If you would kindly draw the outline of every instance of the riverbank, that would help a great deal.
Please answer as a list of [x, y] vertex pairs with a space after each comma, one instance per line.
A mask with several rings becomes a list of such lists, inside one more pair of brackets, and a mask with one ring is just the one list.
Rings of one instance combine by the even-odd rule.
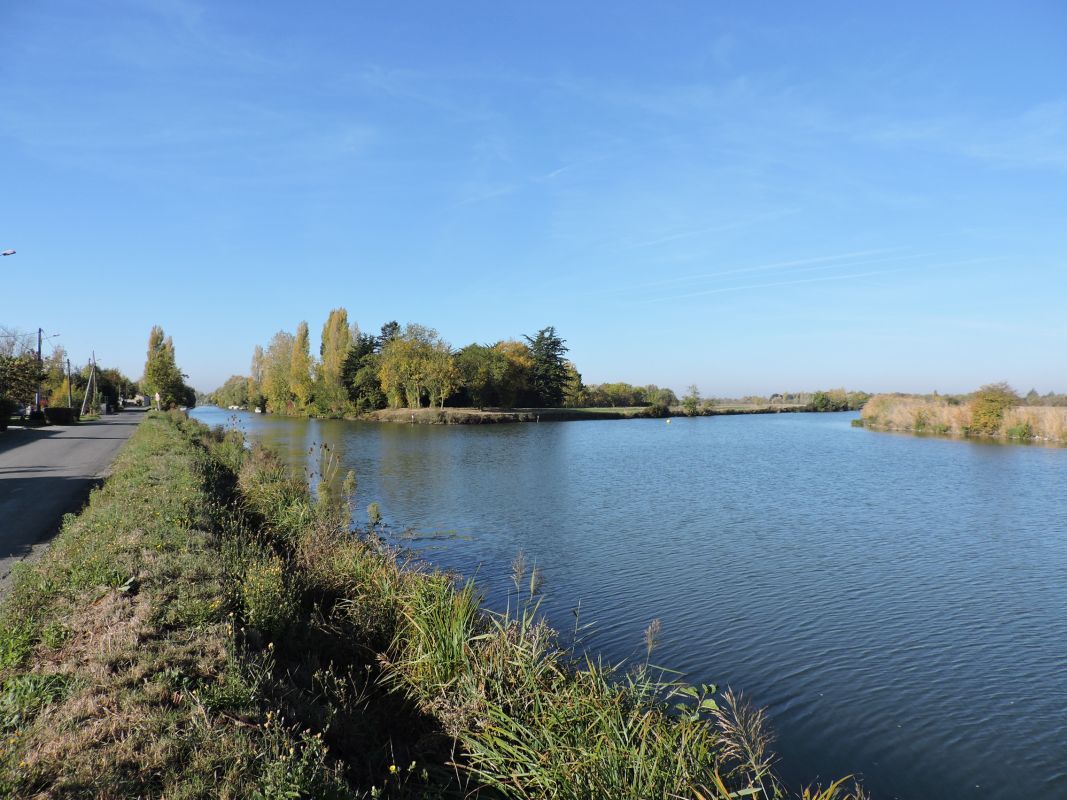
[[1010, 398], [999, 401], [983, 398], [980, 393], [966, 399], [908, 395], [876, 395], [867, 402], [855, 424], [873, 430], [995, 439], [1010, 441], [1058, 444], [1067, 444], [1067, 407], [1012, 405]]
[[701, 407], [691, 414], [681, 407], [552, 408], [521, 409], [429, 408], [410, 409], [406, 408], [376, 410], [358, 418], [363, 421], [416, 424], [483, 424], [568, 421], [587, 420], [609, 420], [750, 414], [767, 414], [808, 411], [814, 410], [801, 406], [747, 406], [734, 405]]
[[[380, 542], [371, 527], [354, 536], [348, 530], [349, 510], [340, 496], [311, 497], [309, 489], [263, 449], [248, 450], [239, 434], [214, 432], [180, 417], [152, 413], [119, 456], [112, 476], [80, 516], [71, 518], [42, 562], [18, 571], [13, 592], [0, 609], [0, 701], [5, 707], [0, 791], [10, 796], [84, 794], [100, 797], [407, 797], [726, 797], [735, 791], [774, 789], [760, 716], [727, 695], [666, 680], [645, 662], [621, 672], [575, 658], [537, 618], [539, 578], [516, 564], [513, 610], [504, 616], [483, 612], [473, 587], [417, 565]], [[836, 785], [812, 797], [843, 798], [859, 796]], [[655, 628], [648, 633], [648, 651], [655, 649]], [[667, 711], [682, 702], [680, 717]]]
[[363, 421], [416, 424], [486, 424], [559, 421], [631, 419], [652, 416], [646, 408], [602, 408], [579, 409], [557, 408], [523, 409], [484, 409], [447, 407], [443, 409], [433, 408], [410, 409], [406, 408], [376, 410], [358, 418]]

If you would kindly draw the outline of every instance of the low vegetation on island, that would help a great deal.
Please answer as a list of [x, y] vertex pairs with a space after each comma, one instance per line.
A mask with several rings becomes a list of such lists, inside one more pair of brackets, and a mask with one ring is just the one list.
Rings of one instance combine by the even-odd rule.
[[323, 450], [317, 497], [266, 450], [249, 446], [238, 432], [204, 428], [178, 412], [149, 414], [82, 515], [66, 517], [62, 531], [41, 561], [17, 568], [13, 587], [0, 609], [0, 794], [13, 797], [280, 798], [688, 798], [705, 800], [747, 797], [846, 800], [863, 794], [845, 781], [795, 793], [775, 779], [764, 718], [733, 693], [687, 685], [651, 665], [659, 629], [650, 623], [641, 660], [611, 667], [568, 646], [538, 616], [540, 576], [517, 559], [509, 608], [499, 613], [485, 611], [473, 586], [409, 560], [378, 537], [373, 506], [366, 527], [350, 531], [352, 479], [334, 481], [335, 461]]
[[1023, 398], [1005, 382], [984, 386], [969, 395], [918, 395], [882, 394], [872, 397], [866, 404], [857, 423], [870, 429], [961, 436], [989, 437], [1025, 441], [1040, 441], [1067, 444], [1067, 396], [1051, 393], [1043, 396], [1032, 390]]

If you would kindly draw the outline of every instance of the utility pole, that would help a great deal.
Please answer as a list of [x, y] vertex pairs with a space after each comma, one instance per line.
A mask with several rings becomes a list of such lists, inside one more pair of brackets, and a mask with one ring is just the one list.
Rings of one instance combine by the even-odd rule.
[[42, 356], [42, 338], [43, 330], [39, 326], [38, 331], [37, 362], [38, 362], [37, 379], [37, 387], [35, 397], [35, 411], [41, 412], [41, 372], [43, 367]]
[[66, 360], [67, 371], [68, 393], [68, 407], [71, 408], [73, 407], [72, 398], [72, 389], [71, 372], [70, 361], [69, 356]]
[[86, 387], [80, 414], [85, 416], [90, 397], [90, 391], [93, 386], [96, 371], [95, 356], [91, 362], [91, 370]]

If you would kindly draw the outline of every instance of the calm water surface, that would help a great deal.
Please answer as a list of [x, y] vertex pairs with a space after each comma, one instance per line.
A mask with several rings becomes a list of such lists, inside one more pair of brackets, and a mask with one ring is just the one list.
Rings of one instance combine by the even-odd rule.
[[[664, 626], [655, 662], [685, 671], [691, 680], [733, 685], [770, 712], [785, 777], [796, 783], [857, 773], [877, 798], [1067, 798], [1067, 449], [1000, 445], [874, 433], [849, 427], [853, 414], [792, 415], [511, 425], [436, 427], [297, 420], [241, 413], [237, 422], [302, 467], [313, 444], [327, 442], [359, 476], [358, 504], [379, 501], [387, 523], [433, 535], [410, 542], [436, 564], [476, 576], [494, 604], [503, 600], [512, 558], [521, 548], [546, 574], [546, 609], [557, 628], [570, 628], [579, 602], [582, 620], [598, 623], [589, 645], [613, 660], [639, 652], [643, 627], [658, 616]], [[206, 407], [193, 415], [210, 424], [225, 424], [234, 413]]]

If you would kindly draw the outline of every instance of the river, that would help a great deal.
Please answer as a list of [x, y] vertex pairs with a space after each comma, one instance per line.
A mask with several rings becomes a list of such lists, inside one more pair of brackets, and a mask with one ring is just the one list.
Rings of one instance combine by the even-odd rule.
[[1067, 449], [876, 433], [849, 426], [855, 414], [807, 414], [473, 426], [423, 426], [292, 419], [205, 408], [192, 413], [207, 424], [236, 424], [301, 468], [310, 465], [309, 450], [325, 442], [358, 477], [357, 506], [377, 501], [389, 526], [419, 532], [402, 541], [436, 564], [475, 577], [493, 606], [505, 601], [512, 559], [521, 549], [545, 574], [545, 610], [557, 628], [572, 629], [578, 606], [582, 623], [596, 623], [587, 645], [612, 661], [643, 652], [642, 631], [653, 618], [662, 619], [662, 636], [652, 662], [683, 671], [691, 681], [733, 686], [769, 712], [784, 777], [796, 785], [856, 773], [876, 799], [1067, 797]]

